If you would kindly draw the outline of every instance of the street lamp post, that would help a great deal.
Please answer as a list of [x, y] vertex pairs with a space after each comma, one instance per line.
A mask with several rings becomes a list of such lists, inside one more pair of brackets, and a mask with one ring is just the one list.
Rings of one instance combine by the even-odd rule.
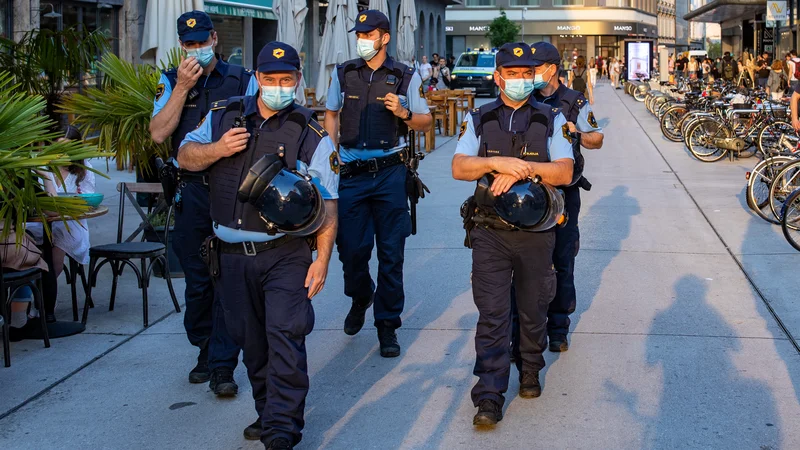
[[521, 30], [522, 42], [524, 42], [524, 33], [526, 14], [528, 8], [526, 7], [525, 6], [522, 10], [521, 14], [522, 16], [522, 28]]

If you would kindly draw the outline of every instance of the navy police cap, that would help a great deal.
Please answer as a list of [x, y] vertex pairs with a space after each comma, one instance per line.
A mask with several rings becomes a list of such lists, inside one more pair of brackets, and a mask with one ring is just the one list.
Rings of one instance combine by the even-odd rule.
[[534, 66], [534, 56], [530, 46], [522, 42], [516, 43], [508, 43], [503, 45], [496, 54], [496, 67]]
[[381, 29], [390, 30], [389, 20], [386, 15], [379, 11], [375, 10], [364, 10], [357, 16], [355, 26], [348, 32], [369, 32], [375, 29]]
[[177, 19], [177, 27], [179, 38], [181, 42], [204, 42], [209, 38], [211, 29], [213, 31], [213, 25], [210, 16], [202, 11], [195, 10], [184, 13]]
[[532, 45], [533, 55], [535, 61], [535, 65], [538, 66], [548, 63], [558, 65], [561, 63], [561, 57], [556, 47], [550, 43], [544, 42], [537, 42]]
[[262, 73], [271, 72], [296, 71], [300, 70], [300, 59], [297, 51], [291, 46], [282, 42], [276, 41], [272, 41], [264, 46], [260, 52], [257, 59], [257, 71]]

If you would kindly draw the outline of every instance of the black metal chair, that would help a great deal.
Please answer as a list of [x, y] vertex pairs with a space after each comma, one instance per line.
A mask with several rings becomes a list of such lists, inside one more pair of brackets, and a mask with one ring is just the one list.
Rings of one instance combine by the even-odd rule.
[[42, 296], [42, 270], [38, 268], [33, 268], [20, 271], [5, 271], [0, 264], [0, 303], [3, 320], [2, 331], [2, 337], [4, 352], [4, 361], [5, 367], [10, 367], [11, 363], [10, 354], [10, 323], [11, 315], [10, 311], [11, 301], [14, 296], [19, 289], [25, 286], [30, 286], [34, 295], [34, 306], [38, 309], [42, 329], [44, 344], [45, 348], [50, 348], [50, 343], [44, 311], [44, 304]]
[[[87, 279], [85, 273], [85, 269], [83, 264], [79, 263], [74, 259], [68, 255], [67, 256], [69, 267], [65, 266], [63, 271], [66, 278], [66, 282], [71, 288], [71, 294], [73, 317], [73, 321], [78, 321], [77, 285], [78, 277], [80, 277], [82, 287], [85, 295], [88, 289], [87, 286]], [[89, 308], [95, 307], [90, 303]]]
[[[142, 290], [143, 308], [143, 322], [145, 328], [149, 326], [148, 313], [148, 288], [155, 263], [159, 263], [163, 271], [176, 313], [181, 311], [171, 282], [167, 252], [169, 226], [166, 226], [164, 242], [132, 242], [145, 229], [156, 230], [150, 222], [155, 215], [168, 208], [166, 224], [169, 224], [172, 216], [172, 207], [167, 208], [166, 203], [161, 200], [155, 210], [146, 215], [134, 198], [133, 192], [160, 193], [160, 183], [119, 183], [120, 196], [117, 243], [90, 247], [90, 262], [82, 322], [86, 324], [90, 305], [93, 305], [92, 290], [96, 285], [98, 271], [108, 262], [111, 266], [113, 277], [109, 311], [113, 311], [115, 302], [117, 281], [125, 266], [130, 267], [137, 276], [138, 286]], [[125, 199], [129, 200], [142, 218], [142, 223], [123, 243], [122, 239]], [[141, 271], [131, 260], [139, 259]]]

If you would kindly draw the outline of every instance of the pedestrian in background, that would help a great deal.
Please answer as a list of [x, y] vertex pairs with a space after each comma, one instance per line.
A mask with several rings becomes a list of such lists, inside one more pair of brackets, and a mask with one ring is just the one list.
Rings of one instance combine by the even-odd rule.
[[596, 84], [597, 76], [597, 60], [593, 57], [591, 57], [589, 63], [590, 84], [591, 84], [593, 88]]
[[690, 58], [686, 68], [688, 78], [693, 80], [698, 78], [697, 77], [698, 66], [697, 59], [695, 58]]
[[783, 96], [786, 89], [787, 79], [784, 69], [784, 63], [780, 60], [775, 60], [770, 68], [767, 80], [765, 84], [766, 90], [773, 100], [780, 100]]
[[760, 59], [758, 68], [757, 73], [757, 86], [760, 88], [766, 88], [769, 77], [771, 73], [770, 67], [765, 59]]
[[450, 84], [450, 71], [447, 66], [444, 58], [439, 58], [439, 64], [434, 68], [436, 77], [438, 81], [436, 88], [438, 90], [445, 90], [449, 88]]
[[431, 78], [433, 75], [433, 71], [432, 66], [428, 62], [427, 56], [423, 55], [421, 58], [421, 62], [418, 69], [419, 74], [422, 80], [423, 86], [424, 91], [429, 91], [431, 84]]

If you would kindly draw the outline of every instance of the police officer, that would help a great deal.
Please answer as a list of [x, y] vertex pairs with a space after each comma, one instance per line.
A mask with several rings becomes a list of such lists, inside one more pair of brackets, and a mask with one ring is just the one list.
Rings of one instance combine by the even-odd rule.
[[[310, 300], [323, 288], [336, 234], [339, 160], [332, 142], [319, 123], [312, 119], [312, 111], [294, 103], [296, 85], [301, 77], [299, 56], [295, 49], [281, 42], [270, 42], [258, 54], [256, 78], [260, 86], [260, 95], [237, 97], [215, 103], [198, 129], [187, 134], [179, 153], [180, 166], [193, 171], [209, 170], [211, 197], [211, 216], [220, 254], [217, 285], [228, 329], [243, 351], [243, 358], [252, 387], [259, 420], [245, 429], [245, 437], [259, 437], [268, 449], [290, 448], [299, 442], [304, 424], [303, 411], [309, 385], [305, 337], [313, 329], [314, 313]], [[237, 200], [237, 188], [263, 155], [278, 156], [287, 169], [294, 169], [312, 177], [324, 200], [326, 218], [316, 236], [317, 259], [312, 262], [312, 252], [305, 240], [289, 234], [271, 233], [262, 210]], [[290, 200], [299, 194], [293, 192], [282, 196]]]
[[[473, 404], [480, 409], [472, 421], [475, 426], [492, 426], [502, 419], [502, 409], [510, 375], [509, 341], [511, 324], [510, 288], [513, 280], [516, 287], [522, 330], [520, 341], [521, 357], [517, 361], [520, 377], [519, 395], [524, 398], [538, 397], [542, 392], [538, 373], [546, 365], [542, 354], [546, 345], [546, 318], [547, 308], [555, 292], [555, 275], [552, 265], [552, 256], [555, 245], [555, 231], [550, 229], [538, 233], [478, 224], [467, 234], [473, 251], [472, 279], [473, 297], [479, 313], [475, 342], [477, 355], [474, 373], [479, 379], [472, 391]], [[491, 189], [492, 194], [501, 195], [521, 180], [539, 176], [545, 184], [556, 186], [570, 184], [573, 168], [572, 146], [561, 130], [566, 121], [559, 110], [537, 102], [532, 96], [534, 81], [534, 54], [526, 43], [510, 43], [502, 46], [496, 55], [495, 81], [502, 93], [496, 100], [472, 111], [462, 125], [452, 165], [454, 179], [469, 181], [477, 180], [491, 173], [495, 174]], [[492, 222], [490, 213], [478, 213], [482, 223]]]
[[558, 51], [551, 43], [539, 42], [532, 45], [536, 65], [535, 70], [535, 95], [537, 100], [555, 108], [560, 108], [567, 120], [567, 128], [570, 134], [578, 136], [573, 141], [573, 152], [576, 159], [575, 184], [563, 188], [566, 208], [569, 219], [565, 227], [556, 230], [556, 246], [553, 257], [557, 275], [557, 288], [555, 297], [549, 306], [547, 329], [549, 340], [549, 350], [553, 352], [567, 351], [569, 347], [567, 338], [570, 322], [569, 316], [576, 309], [576, 293], [574, 281], [574, 267], [579, 248], [579, 239], [578, 218], [581, 204], [580, 193], [581, 188], [589, 190], [592, 185], [581, 175], [583, 164], [583, 158], [580, 152], [581, 147], [588, 149], [598, 149], [602, 147], [604, 136], [602, 129], [597, 122], [587, 99], [579, 92], [568, 88], [554, 76], [558, 68], [559, 58]]
[[[337, 239], [337, 246], [344, 273], [345, 294], [353, 300], [344, 324], [344, 332], [349, 335], [356, 335], [363, 326], [367, 309], [374, 303], [374, 316], [380, 344], [380, 354], [384, 357], [395, 357], [401, 354], [395, 331], [401, 325], [400, 317], [404, 304], [403, 271], [405, 239], [410, 235], [411, 227], [406, 186], [407, 170], [404, 164], [408, 159], [405, 137], [408, 128], [419, 131], [428, 129], [432, 120], [427, 103], [422, 96], [422, 81], [414, 69], [396, 61], [387, 55], [390, 25], [387, 17], [379, 11], [367, 10], [359, 14], [354, 28], [357, 38], [358, 59], [348, 61], [338, 67], [332, 76], [326, 103], [325, 127], [331, 137], [339, 137], [340, 154], [343, 162], [340, 185], [340, 230]], [[377, 242], [379, 263], [377, 287], [368, 272], [373, 242]]]
[[[198, 253], [203, 240], [212, 233], [208, 197], [207, 174], [203, 171], [194, 172], [182, 170], [179, 176], [179, 193], [176, 199], [174, 243], [173, 247], [184, 271], [186, 284], [185, 293], [186, 308], [184, 324], [190, 344], [200, 348], [197, 365], [189, 374], [190, 383], [204, 383], [210, 381], [210, 387], [217, 396], [233, 396], [239, 391], [232, 375], [238, 361], [239, 350], [227, 332], [219, 305], [215, 300], [210, 276]], [[203, 11], [191, 11], [181, 15], [177, 21], [180, 44], [187, 56], [181, 58], [180, 67], [166, 70], [161, 76], [157, 89], [150, 129], [154, 142], [161, 143], [171, 137], [172, 155], [174, 158], [185, 135], [196, 128], [208, 111], [213, 102], [257, 91], [257, 84], [250, 71], [240, 66], [230, 65], [216, 58], [214, 51], [218, 37], [209, 16]]]

